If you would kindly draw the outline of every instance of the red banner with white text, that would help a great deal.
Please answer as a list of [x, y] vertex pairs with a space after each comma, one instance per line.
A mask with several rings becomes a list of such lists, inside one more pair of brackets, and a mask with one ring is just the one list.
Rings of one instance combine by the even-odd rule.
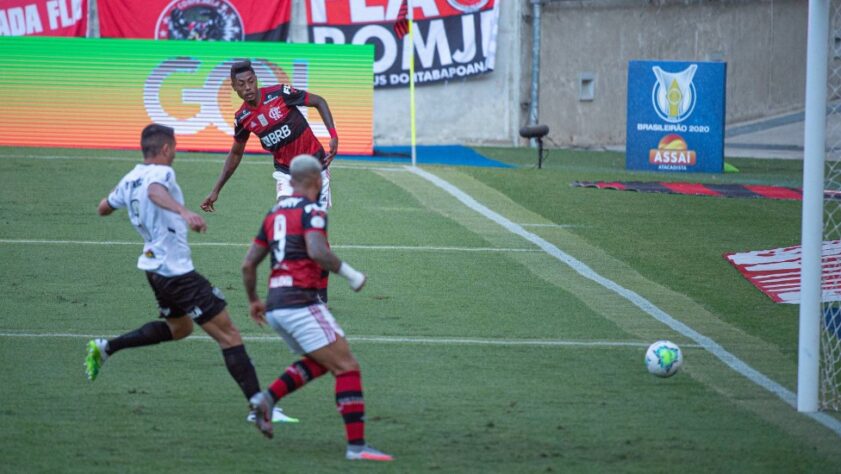
[[[409, 0], [415, 19], [414, 41], [415, 63], [415, 83], [420, 84], [456, 80], [491, 72], [494, 68], [498, 26], [499, 2], [495, 0]], [[306, 0], [309, 41], [313, 43], [370, 44], [375, 45], [374, 87], [406, 87], [409, 83], [409, 62], [411, 47], [408, 34], [399, 40], [393, 28], [403, 0]]]
[[85, 37], [87, 32], [88, 0], [1, 0], [0, 5], [0, 36], [66, 36]]
[[127, 2], [123, 0], [98, 0], [100, 31], [102, 38], [117, 38], [234, 41], [286, 41], [288, 37], [292, 0], [151, 0]]

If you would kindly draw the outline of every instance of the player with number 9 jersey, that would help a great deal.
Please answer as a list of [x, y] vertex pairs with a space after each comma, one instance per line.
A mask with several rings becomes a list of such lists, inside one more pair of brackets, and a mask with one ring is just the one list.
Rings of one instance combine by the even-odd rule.
[[282, 199], [267, 215], [254, 240], [254, 244], [271, 249], [271, 272], [269, 282], [269, 291], [266, 302], [267, 310], [286, 308], [300, 308], [327, 301], [328, 272], [308, 256], [305, 240], [305, 235], [309, 232], [319, 232], [327, 238], [327, 211], [317, 203], [300, 196], [293, 195]]

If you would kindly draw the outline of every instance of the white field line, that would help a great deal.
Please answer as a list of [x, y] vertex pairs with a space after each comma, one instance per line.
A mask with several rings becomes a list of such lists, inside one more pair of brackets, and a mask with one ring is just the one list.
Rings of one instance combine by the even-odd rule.
[[[382, 336], [361, 335], [359, 336], [348, 336], [348, 341], [356, 343], [411, 344], [456, 346], [467, 345], [501, 346], [518, 347], [526, 346], [549, 347], [583, 347], [606, 348], [614, 347], [629, 348], [644, 348], [648, 346], [648, 342], [634, 341], [601, 341], [538, 339], [505, 339], [483, 338], [445, 337]], [[104, 337], [109, 338], [116, 337], [117, 334], [104, 335], [100, 334], [58, 333], [6, 332], [0, 332], [0, 337], [15, 338], [67, 338], [88, 339]], [[269, 342], [284, 343], [279, 336], [253, 336], [243, 335], [243, 340], [251, 342]], [[214, 341], [209, 336], [203, 335], [189, 336], [188, 340]], [[695, 345], [683, 345], [687, 347], [699, 347]]]
[[[400, 251], [398, 250], [413, 251], [433, 251], [456, 252], [490, 252], [494, 253], [517, 252], [539, 252], [539, 249], [531, 248], [505, 248], [483, 247], [449, 247], [427, 246], [403, 246], [373, 245], [337, 244], [330, 247], [336, 249]], [[81, 245], [100, 245], [105, 246], [120, 245], [143, 246], [141, 241], [100, 241], [66, 240], [24, 239], [0, 239], [0, 243], [10, 244]], [[251, 244], [245, 243], [219, 242], [195, 242], [188, 244], [192, 247], [247, 247]]]
[[[425, 179], [454, 197], [468, 207], [500, 225], [509, 231], [533, 243], [584, 277], [621, 296], [657, 320], [691, 340], [712, 354], [741, 375], [777, 396], [796, 410], [796, 395], [792, 392], [752, 367], [725, 349], [714, 340], [696, 331], [667, 313], [640, 295], [599, 274], [588, 266], [539, 236], [527, 231], [522, 227], [480, 203], [460, 189], [443, 179], [419, 168], [406, 166], [406, 169]], [[823, 413], [803, 413], [840, 436], [841, 436], [841, 421]]]
[[537, 223], [520, 223], [519, 225], [523, 227], [549, 228], [581, 228], [586, 226], [581, 225], [571, 224]]
[[[137, 163], [141, 162], [140, 158], [116, 157], [73, 156], [60, 155], [0, 155], [0, 159], [28, 159], [54, 161], [57, 160], [78, 160], [111, 161]], [[380, 166], [369, 166], [363, 163], [358, 165], [353, 165], [341, 164], [334, 162], [329, 168], [344, 169], [353, 169], [383, 171], [394, 171], [405, 172], [405, 167], [399, 164], [394, 164], [392, 167], [385, 163]], [[176, 157], [175, 163], [211, 163], [222, 164], [226, 160], [217, 158], [200, 158]], [[243, 160], [240, 164], [271, 166], [271, 161]]]

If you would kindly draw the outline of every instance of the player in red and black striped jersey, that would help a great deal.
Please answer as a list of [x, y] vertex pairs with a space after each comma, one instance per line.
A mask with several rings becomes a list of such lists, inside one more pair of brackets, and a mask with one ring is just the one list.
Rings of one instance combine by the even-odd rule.
[[[234, 142], [224, 164], [223, 169], [212, 190], [200, 206], [204, 211], [212, 212], [222, 188], [235, 171], [241, 160], [249, 137], [253, 133], [259, 138], [263, 149], [273, 154], [275, 169], [276, 199], [291, 195], [292, 191], [289, 173], [290, 162], [296, 155], [307, 154], [315, 157], [321, 162], [323, 187], [319, 200], [322, 205], [329, 208], [331, 203], [329, 166], [338, 151], [338, 140], [331, 112], [326, 101], [320, 96], [282, 84], [260, 88], [250, 61], [233, 63], [231, 70], [231, 84], [244, 103], [235, 114], [235, 127]], [[329, 151], [326, 152], [315, 136], [306, 119], [300, 111], [299, 106], [313, 107], [317, 109], [330, 134]]]
[[302, 196], [294, 195], [282, 198], [265, 219], [254, 241], [256, 245], [271, 249], [271, 271], [266, 306], [269, 311], [278, 308], [298, 308], [326, 302], [326, 292], [329, 272], [325, 270], [314, 260], [309, 257], [304, 236], [310, 232], [319, 232], [323, 234], [326, 241], [327, 231], [326, 227], [327, 217], [324, 207]]
[[[251, 317], [259, 324], [268, 323], [287, 343], [292, 350], [302, 356], [264, 391], [252, 397], [249, 402], [257, 414], [257, 428], [270, 439], [274, 434], [269, 414], [277, 401], [328, 371], [335, 376], [336, 405], [344, 420], [347, 444], [346, 458], [352, 460], [391, 461], [392, 457], [377, 450], [365, 443], [365, 409], [359, 365], [351, 352], [343, 331], [320, 296], [326, 288], [327, 272], [334, 272], [346, 278], [354, 291], [361, 290], [367, 278], [338, 258], [330, 249], [327, 239], [327, 212], [316, 200], [322, 187], [320, 162], [312, 156], [303, 155], [295, 158], [289, 167], [295, 194], [280, 200], [265, 218], [242, 266], [243, 279], [250, 306]], [[256, 292], [257, 267], [270, 253], [272, 265], [266, 302], [261, 301]]]

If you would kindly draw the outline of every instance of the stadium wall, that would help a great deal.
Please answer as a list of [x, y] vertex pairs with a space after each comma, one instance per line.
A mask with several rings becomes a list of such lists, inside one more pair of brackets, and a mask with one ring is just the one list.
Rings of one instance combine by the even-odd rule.
[[[808, 1], [798, 0], [549, 0], [543, 5], [540, 98], [540, 122], [550, 126], [550, 137], [557, 145], [586, 147], [624, 144], [628, 60], [639, 59], [684, 60], [723, 60], [728, 62], [727, 124], [736, 123], [803, 109], [805, 85], [805, 56]], [[523, 144], [516, 131], [527, 120], [531, 56], [531, 5], [527, 0], [501, 0], [496, 71], [479, 77], [442, 84], [425, 85], [417, 89], [418, 139], [421, 144]], [[375, 91], [374, 143], [378, 146], [409, 143], [408, 89], [379, 89]], [[290, 41], [307, 42], [304, 0], [293, 0]], [[581, 73], [593, 73], [596, 97], [591, 101], [579, 101], [579, 82]], [[92, 0], [91, 35], [97, 37], [96, 0]]]
[[[595, 146], [625, 143], [627, 64], [630, 59], [648, 59], [699, 61], [722, 60], [727, 62], [726, 120], [728, 124], [799, 110], [804, 105], [807, 17], [808, 2], [800, 0], [728, 0], [714, 1], [662, 0], [602, 0], [562, 1], [545, 3], [542, 18], [542, 31], [540, 121], [549, 125], [552, 140], [563, 146]], [[579, 101], [579, 76], [582, 72], [595, 75], [595, 98], [591, 101]], [[530, 34], [531, 26], [526, 22], [523, 29], [524, 42]], [[530, 61], [530, 51], [524, 50], [523, 65]], [[525, 71], [522, 80], [527, 82]]]

